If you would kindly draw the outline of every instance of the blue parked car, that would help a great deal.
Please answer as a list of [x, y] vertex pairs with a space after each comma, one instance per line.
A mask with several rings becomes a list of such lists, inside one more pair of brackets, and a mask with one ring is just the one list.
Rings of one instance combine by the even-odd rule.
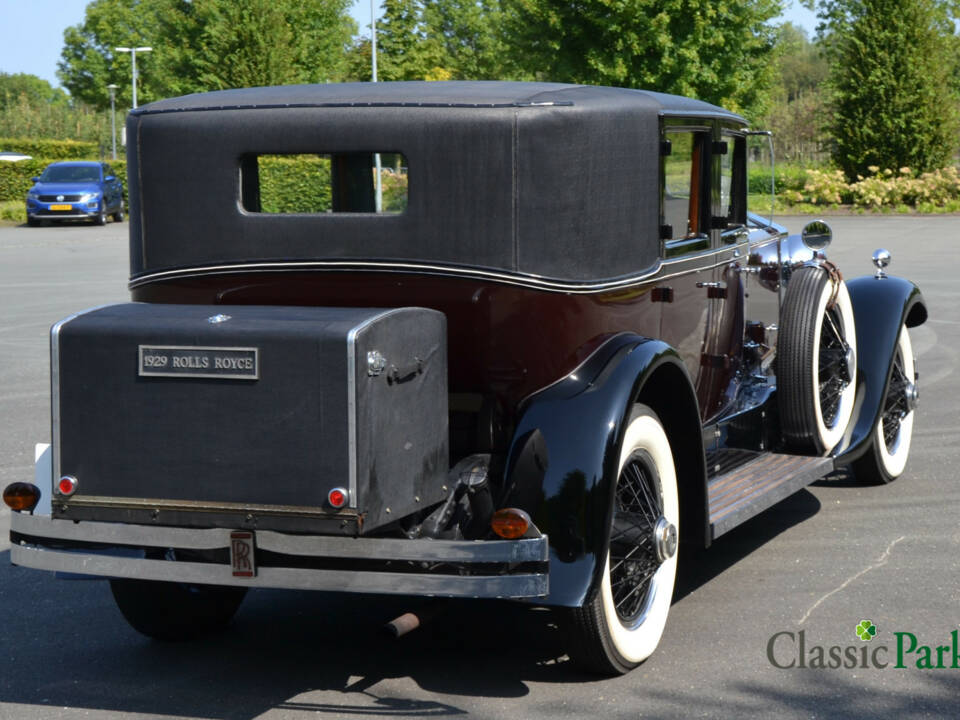
[[106, 225], [108, 215], [118, 222], [123, 220], [124, 211], [122, 182], [108, 164], [94, 161], [66, 161], [49, 164], [40, 177], [33, 177], [34, 186], [28, 191], [26, 202], [28, 225], [37, 225], [43, 220], [72, 220], [85, 219], [100, 225]]

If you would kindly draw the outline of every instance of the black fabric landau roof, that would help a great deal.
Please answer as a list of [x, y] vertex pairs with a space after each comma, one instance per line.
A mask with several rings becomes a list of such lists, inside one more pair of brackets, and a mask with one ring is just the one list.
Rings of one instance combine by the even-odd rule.
[[[582, 283], [635, 273], [655, 264], [658, 254], [658, 128], [661, 115], [684, 115], [744, 123], [741, 117], [700, 101], [644, 91], [547, 83], [466, 82], [404, 82], [250, 88], [193, 95], [152, 103], [132, 112], [128, 121], [131, 220], [131, 270], [133, 277], [184, 267], [299, 261], [370, 261], [455, 266]], [[240, 157], [254, 154], [366, 152], [401, 152], [408, 163], [408, 211], [391, 217], [362, 214], [273, 215], [245, 212], [240, 201]]]

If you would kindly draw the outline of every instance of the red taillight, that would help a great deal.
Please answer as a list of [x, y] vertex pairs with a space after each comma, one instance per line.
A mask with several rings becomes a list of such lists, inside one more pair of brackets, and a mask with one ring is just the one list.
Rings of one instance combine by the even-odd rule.
[[78, 483], [77, 479], [71, 476], [63, 476], [58, 483], [58, 490], [61, 495], [68, 496], [72, 495], [76, 491]]
[[343, 488], [334, 488], [328, 492], [328, 501], [331, 506], [338, 509], [346, 505], [348, 498], [348, 491]]

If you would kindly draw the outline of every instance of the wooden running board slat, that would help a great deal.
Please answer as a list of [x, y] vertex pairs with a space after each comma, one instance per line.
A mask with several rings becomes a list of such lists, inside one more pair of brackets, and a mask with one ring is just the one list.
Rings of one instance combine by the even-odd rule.
[[709, 519], [711, 539], [718, 537], [809, 484], [834, 470], [833, 458], [814, 457], [767, 453], [725, 474], [717, 476], [708, 482]]

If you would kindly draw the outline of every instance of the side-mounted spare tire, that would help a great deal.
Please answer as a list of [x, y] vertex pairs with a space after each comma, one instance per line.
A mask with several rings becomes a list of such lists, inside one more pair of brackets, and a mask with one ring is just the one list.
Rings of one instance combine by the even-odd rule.
[[779, 408], [784, 439], [791, 450], [804, 454], [825, 455], [840, 442], [851, 418], [856, 394], [856, 335], [851, 300], [845, 284], [839, 276], [823, 267], [805, 266], [794, 272], [789, 283], [781, 312], [777, 354]]

